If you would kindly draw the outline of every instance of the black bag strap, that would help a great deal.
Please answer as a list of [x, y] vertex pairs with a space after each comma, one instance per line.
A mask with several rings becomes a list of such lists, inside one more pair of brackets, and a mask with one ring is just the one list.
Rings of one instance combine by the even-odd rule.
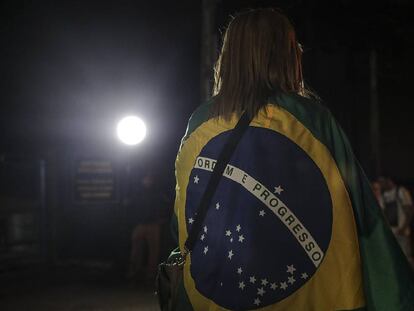
[[188, 235], [185, 245], [184, 255], [185, 255], [192, 250], [197, 240], [198, 236], [201, 231], [203, 223], [213, 196], [223, 173], [232, 155], [245, 131], [247, 130], [252, 118], [245, 112], [244, 112], [235, 127], [223, 148], [218, 158], [208, 183], [197, 210], [197, 216], [194, 221]]

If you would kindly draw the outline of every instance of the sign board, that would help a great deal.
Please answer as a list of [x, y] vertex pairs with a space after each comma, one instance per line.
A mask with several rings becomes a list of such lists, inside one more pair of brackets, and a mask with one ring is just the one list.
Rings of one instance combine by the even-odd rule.
[[75, 161], [74, 192], [74, 198], [76, 203], [86, 204], [95, 203], [116, 203], [117, 197], [115, 171], [112, 161], [108, 160], [88, 159], [79, 159]]

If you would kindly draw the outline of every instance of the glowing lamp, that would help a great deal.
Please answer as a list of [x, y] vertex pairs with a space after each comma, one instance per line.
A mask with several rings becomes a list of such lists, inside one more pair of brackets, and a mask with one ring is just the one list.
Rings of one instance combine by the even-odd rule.
[[142, 142], [146, 135], [146, 127], [144, 122], [139, 118], [135, 116], [127, 116], [119, 121], [117, 125], [117, 133], [118, 137], [124, 144], [132, 146]]

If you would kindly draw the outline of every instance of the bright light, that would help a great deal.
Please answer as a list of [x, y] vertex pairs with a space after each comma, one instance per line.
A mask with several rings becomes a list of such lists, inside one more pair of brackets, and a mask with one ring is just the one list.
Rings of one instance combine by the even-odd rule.
[[128, 116], [119, 121], [117, 127], [117, 134], [119, 139], [124, 143], [128, 145], [135, 145], [141, 142], [145, 138], [146, 134], [146, 127], [144, 122], [139, 118], [135, 116]]

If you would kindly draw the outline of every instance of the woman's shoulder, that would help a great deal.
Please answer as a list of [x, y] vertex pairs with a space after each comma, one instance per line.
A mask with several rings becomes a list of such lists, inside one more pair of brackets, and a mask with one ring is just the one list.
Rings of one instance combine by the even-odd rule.
[[310, 97], [306, 97], [295, 94], [280, 94], [270, 98], [270, 104], [274, 104], [279, 106], [286, 110], [297, 118], [300, 119], [311, 119], [316, 117], [319, 118], [330, 118], [331, 114], [329, 110], [325, 105], [320, 99]]
[[185, 134], [183, 138], [183, 141], [203, 123], [209, 120], [210, 116], [210, 108], [213, 102], [213, 98], [211, 98], [197, 107], [191, 115], [188, 122]]
[[312, 135], [324, 145], [326, 146], [331, 153], [338, 156], [339, 154], [352, 153], [352, 148], [346, 135], [342, 128], [328, 108], [320, 100], [316, 100], [311, 98], [307, 98], [296, 95], [285, 95], [274, 98], [272, 103], [279, 106], [288, 112], [308, 130], [310, 131]]
[[287, 111], [311, 131], [319, 133], [336, 122], [333, 117], [330, 111], [321, 100], [318, 99], [305, 97], [294, 94], [281, 94], [270, 98], [270, 103], [278, 106]]

